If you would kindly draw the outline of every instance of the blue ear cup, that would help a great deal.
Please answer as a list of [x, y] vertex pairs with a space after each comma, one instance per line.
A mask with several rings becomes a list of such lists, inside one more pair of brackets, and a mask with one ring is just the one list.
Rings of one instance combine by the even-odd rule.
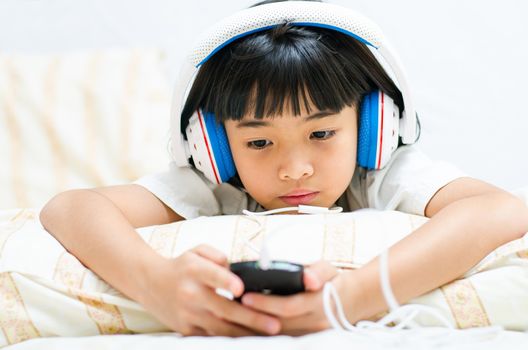
[[379, 91], [376, 90], [363, 96], [360, 107], [359, 118], [358, 142], [357, 159], [358, 165], [369, 170], [377, 169], [376, 158], [378, 151], [378, 141], [379, 137], [378, 133], [379, 127]]
[[212, 113], [203, 112], [203, 119], [205, 123], [206, 130], [209, 137], [211, 156], [216, 164], [217, 172], [220, 178], [220, 182], [225, 182], [236, 174], [236, 168], [233, 160], [226, 133], [225, 128], [222, 124], [218, 123], [214, 114]]

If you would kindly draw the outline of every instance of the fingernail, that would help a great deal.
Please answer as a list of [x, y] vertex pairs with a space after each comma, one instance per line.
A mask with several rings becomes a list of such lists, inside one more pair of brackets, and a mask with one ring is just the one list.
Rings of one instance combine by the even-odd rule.
[[240, 283], [236, 280], [232, 280], [230, 283], [230, 289], [233, 294], [237, 296], [240, 295], [241, 291], [241, 287]]
[[274, 334], [278, 333], [280, 326], [277, 322], [273, 321], [267, 321], [265, 326], [266, 330], [269, 334]]
[[253, 298], [251, 296], [245, 295], [242, 299], [242, 303], [245, 305], [252, 305], [253, 303]]
[[320, 284], [321, 284], [319, 280], [315, 274], [308, 270], [305, 271], [306, 276], [307, 288], [310, 289], [316, 290], [320, 288]]

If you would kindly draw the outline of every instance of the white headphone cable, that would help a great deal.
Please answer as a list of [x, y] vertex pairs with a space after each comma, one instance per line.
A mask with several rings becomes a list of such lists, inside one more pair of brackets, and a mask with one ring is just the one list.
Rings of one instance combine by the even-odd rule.
[[260, 216], [265, 216], [278, 213], [297, 211], [298, 213], [307, 214], [332, 213], [340, 213], [343, 209], [340, 207], [329, 208], [316, 206], [302, 205], [295, 207], [278, 208], [262, 212], [254, 212], [247, 210], [242, 211], [247, 217], [258, 225], [251, 237], [245, 240], [245, 244], [253, 251], [260, 255], [258, 266], [264, 270], [269, 268], [271, 261], [267, 241], [267, 237], [265, 237], [260, 250], [251, 243], [251, 240], [257, 236], [263, 229], [262, 223], [255, 217]]
[[[481, 341], [497, 335], [503, 327], [493, 326], [461, 330], [455, 329], [449, 321], [434, 308], [423, 305], [413, 304], [399, 305], [390, 286], [388, 262], [388, 250], [386, 249], [380, 254], [380, 276], [382, 292], [391, 312], [376, 322], [367, 320], [359, 321], [354, 325], [350, 324], [346, 318], [339, 296], [332, 282], [326, 282], [323, 288], [323, 306], [325, 314], [332, 328], [366, 336], [376, 334], [375, 340], [390, 343], [388, 345], [404, 342], [413, 344], [420, 343], [426, 346], [431, 346], [441, 344], [454, 344], [458, 345], [464, 342]], [[422, 327], [412, 321], [422, 312], [427, 313], [436, 318], [444, 328]], [[339, 321], [335, 316], [331, 306], [333, 300]], [[396, 326], [389, 326], [389, 324], [397, 322]]]
[[290, 207], [278, 208], [262, 212], [253, 212], [245, 209], [242, 211], [244, 215], [251, 216], [265, 216], [278, 213], [296, 211], [302, 214], [310, 214], [333, 213], [339, 213], [343, 211], [342, 207], [335, 207], [329, 208], [316, 206], [304, 205], [300, 205], [296, 207]]
[[[379, 256], [380, 280], [383, 295], [389, 307], [390, 312], [378, 321], [362, 320], [353, 325], [348, 322], [339, 296], [332, 282], [326, 282], [323, 288], [323, 306], [325, 314], [332, 328], [370, 337], [369, 341], [375, 340], [387, 345], [404, 343], [421, 344], [428, 347], [443, 344], [460, 344], [464, 342], [472, 342], [486, 340], [498, 334], [503, 328], [498, 326], [485, 327], [462, 330], [455, 329], [449, 321], [435, 309], [424, 305], [414, 304], [399, 305], [390, 286], [388, 259], [388, 249], [385, 249]], [[270, 261], [266, 236], [260, 250], [249, 241], [262, 231], [264, 225], [255, 217], [269, 215], [284, 212], [296, 211], [309, 214], [324, 213], [338, 213], [342, 211], [341, 207], [328, 208], [322, 207], [300, 205], [296, 207], [280, 208], [262, 212], [252, 212], [244, 209], [242, 213], [258, 225], [253, 234], [245, 243], [250, 249], [260, 254], [259, 265], [263, 269], [269, 267]], [[444, 328], [432, 327], [422, 327], [413, 321], [421, 313], [426, 313], [437, 319]], [[331, 306], [333, 300], [336, 309], [337, 319]], [[388, 326], [395, 323], [395, 326]]]

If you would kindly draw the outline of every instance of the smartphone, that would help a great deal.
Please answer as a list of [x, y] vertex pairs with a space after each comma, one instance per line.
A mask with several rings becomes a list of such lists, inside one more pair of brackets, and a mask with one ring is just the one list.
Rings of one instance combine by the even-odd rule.
[[265, 294], [282, 295], [289, 295], [305, 291], [303, 280], [303, 265], [293, 263], [284, 261], [271, 261], [267, 269], [261, 268], [258, 261], [245, 261], [245, 262], [230, 263], [230, 270], [242, 279], [244, 286], [244, 293], [251, 292], [256, 292]]

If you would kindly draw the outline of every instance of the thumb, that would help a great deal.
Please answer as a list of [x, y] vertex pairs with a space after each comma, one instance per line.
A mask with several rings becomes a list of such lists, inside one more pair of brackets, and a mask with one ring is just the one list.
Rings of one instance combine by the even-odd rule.
[[311, 265], [304, 269], [303, 281], [307, 291], [316, 291], [321, 289], [324, 284], [328, 281], [332, 279], [336, 276], [338, 272], [336, 268], [328, 262], [321, 260]]

